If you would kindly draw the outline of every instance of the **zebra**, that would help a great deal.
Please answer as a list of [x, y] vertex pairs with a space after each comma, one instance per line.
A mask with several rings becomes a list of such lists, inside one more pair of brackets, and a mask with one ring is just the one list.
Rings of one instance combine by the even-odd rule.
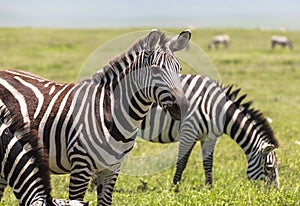
[[[8, 110], [3, 105], [0, 109], [0, 174], [3, 178], [0, 186], [6, 186], [6, 181], [11, 186], [16, 197], [21, 205], [35, 205], [33, 206], [59, 205], [70, 206], [74, 205], [81, 206], [88, 205], [88, 203], [77, 201], [61, 200], [52, 198], [50, 194], [51, 191], [49, 167], [47, 163], [47, 157], [43, 154], [42, 149], [38, 144], [38, 140], [35, 136], [31, 136], [31, 133], [25, 132], [24, 125], [19, 121], [11, 116]], [[1, 184], [3, 181], [4, 185]]]
[[0, 72], [0, 99], [15, 116], [22, 117], [24, 123], [29, 124], [30, 128], [38, 130], [38, 135], [44, 146], [46, 152], [49, 156], [49, 162], [51, 171], [56, 174], [63, 174], [70, 173], [69, 199], [83, 200], [91, 175], [97, 175], [97, 197], [98, 205], [111, 205], [113, 189], [119, 173], [121, 163], [133, 146], [135, 142], [138, 127], [154, 102], [169, 111], [172, 117], [179, 120], [184, 114], [189, 106], [180, 84], [179, 73], [182, 67], [173, 53], [185, 48], [191, 37], [191, 32], [187, 30], [172, 38], [167, 38], [163, 32], [154, 30], [139, 40], [124, 53], [114, 59], [91, 77], [78, 83], [63, 84], [54, 82], [24, 71], [6, 70]]
[[278, 141], [275, 137], [273, 132], [267, 121], [259, 111], [250, 108], [251, 102], [242, 103], [246, 96], [245, 94], [238, 98], [239, 89], [232, 91], [233, 86], [223, 87], [208, 77], [199, 75], [182, 74], [180, 77], [183, 90], [190, 104], [186, 117], [182, 121], [178, 121], [171, 119], [169, 114], [155, 103], [152, 107], [151, 111], [143, 121], [139, 129], [138, 136], [145, 140], [158, 143], [166, 143], [179, 142], [179, 151], [173, 183], [176, 185], [180, 182], [181, 178], [191, 152], [198, 139], [202, 146], [202, 153], [203, 165], [205, 172], [205, 181], [206, 185], [212, 186], [213, 182], [212, 172], [213, 160], [213, 155], [216, 142], [220, 136], [224, 133], [230, 136], [243, 150], [248, 160], [248, 165], [247, 176], [249, 180], [264, 180], [266, 186], [274, 183], [276, 188], [279, 188], [278, 168], [276, 155], [274, 149], [279, 147]]
[[287, 46], [291, 49], [293, 49], [293, 45], [292, 43], [287, 37], [283, 36], [279, 36], [273, 35], [271, 38], [271, 46], [273, 50], [276, 46], [277, 45], [281, 45], [283, 47]]
[[224, 35], [220, 35], [214, 36], [210, 43], [208, 45], [208, 49], [211, 49], [213, 45], [216, 48], [220, 47], [219, 46], [219, 44], [223, 44], [225, 48], [228, 48], [230, 41], [230, 36], [225, 34]]

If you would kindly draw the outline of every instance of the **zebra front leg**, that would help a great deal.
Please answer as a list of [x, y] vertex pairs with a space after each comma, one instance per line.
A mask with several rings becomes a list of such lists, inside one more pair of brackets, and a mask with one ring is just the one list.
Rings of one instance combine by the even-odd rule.
[[180, 179], [181, 181], [182, 174], [187, 164], [189, 156], [190, 156], [192, 150], [196, 143], [197, 139], [197, 134], [194, 134], [194, 132], [192, 132], [196, 130], [191, 131], [189, 131], [193, 133], [189, 133], [182, 129], [183, 132], [181, 132], [180, 139], [179, 149], [177, 162], [176, 167], [176, 171], [173, 180], [173, 182], [175, 185], [179, 183]]
[[213, 161], [213, 156], [216, 143], [216, 142], [218, 138], [207, 138], [203, 141], [201, 141], [202, 147], [202, 153], [203, 165], [205, 173], [205, 184], [211, 187], [213, 186], [213, 177], [212, 173]]
[[4, 191], [7, 185], [7, 182], [4, 180], [5, 179], [0, 176], [0, 201], [2, 199]]
[[69, 195], [69, 199], [72, 200], [79, 200], [83, 201], [84, 196], [88, 186], [90, 179], [92, 175], [91, 171], [88, 165], [80, 163], [73, 166], [70, 176]]
[[112, 171], [108, 169], [101, 171], [97, 174], [97, 197], [98, 205], [111, 205], [112, 201], [112, 197], [114, 186], [116, 182], [119, 172], [119, 167], [116, 171]]

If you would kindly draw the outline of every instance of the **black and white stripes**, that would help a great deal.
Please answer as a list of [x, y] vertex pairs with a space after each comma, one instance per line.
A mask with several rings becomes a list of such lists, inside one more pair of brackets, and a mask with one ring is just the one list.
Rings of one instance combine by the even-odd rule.
[[29, 132], [26, 130], [26, 126], [19, 121], [11, 116], [6, 108], [3, 105], [0, 109], [0, 174], [2, 178], [0, 183], [2, 192], [8, 183], [11, 186], [16, 197], [20, 205], [34, 205], [38, 206], [55, 205], [61, 205], [70, 206], [75, 205], [79, 206], [88, 205], [87, 203], [76, 201], [60, 200], [52, 198], [50, 192], [51, 192], [50, 179], [50, 172], [47, 158], [38, 144], [38, 140], [37, 137], [33, 131]]
[[202, 156], [206, 179], [206, 184], [212, 185], [212, 176], [213, 154], [215, 145], [218, 138], [224, 133], [229, 135], [236, 143], [240, 145], [248, 159], [248, 166], [247, 175], [250, 180], [261, 179], [269, 179], [268, 182], [275, 182], [276, 186], [279, 187], [277, 168], [277, 161], [274, 150], [278, 145], [271, 128], [260, 112], [249, 108], [251, 103], [241, 103], [247, 95], [238, 96], [239, 90], [231, 91], [232, 87], [225, 88], [225, 89], [207, 77], [198, 75], [181, 75], [181, 84], [184, 92], [190, 104], [186, 117], [182, 122], [171, 119], [169, 114], [155, 104], [143, 122], [138, 135], [147, 140], [154, 142], [166, 143], [180, 141], [179, 152], [176, 171], [174, 178], [174, 184], [179, 183], [183, 171], [186, 165], [190, 154], [196, 142], [200, 140], [202, 144]]
[[55, 173], [71, 173], [69, 193], [71, 199], [83, 199], [91, 175], [98, 174], [98, 205], [109, 205], [111, 201], [113, 188], [119, 171], [120, 164], [134, 145], [137, 129], [153, 102], [157, 103], [169, 111], [173, 118], [180, 119], [183, 111], [187, 109], [188, 103], [181, 88], [178, 74], [181, 68], [178, 60], [174, 57], [173, 52], [183, 49], [188, 43], [191, 35], [190, 31], [183, 31], [176, 37], [168, 40], [162, 32], [154, 30], [135, 44], [126, 52], [110, 62], [101, 70], [88, 79], [75, 84], [61, 84], [47, 80], [25, 72], [8, 70], [0, 72], [0, 103], [6, 105], [10, 112], [23, 119], [24, 123], [30, 125], [30, 129], [37, 129], [39, 137], [49, 155], [50, 170]]

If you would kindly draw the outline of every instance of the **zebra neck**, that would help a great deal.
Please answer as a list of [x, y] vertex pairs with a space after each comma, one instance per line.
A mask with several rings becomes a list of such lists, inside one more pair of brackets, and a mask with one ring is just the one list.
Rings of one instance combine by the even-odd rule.
[[117, 128], [122, 128], [122, 134], [129, 137], [134, 135], [136, 135], [137, 129], [146, 115], [152, 103], [147, 100], [144, 96], [142, 91], [139, 87], [136, 79], [135, 74], [129, 74], [130, 77], [123, 78], [118, 84], [118, 86], [113, 88], [113, 98], [112, 111], [111, 113], [113, 122]]
[[[106, 137], [111, 136], [116, 137], [125, 142], [133, 140], [136, 135], [138, 127], [148, 111], [152, 103], [147, 100], [143, 95], [143, 92], [140, 90], [134, 75], [128, 74], [125, 76], [109, 76], [112, 78], [108, 81], [102, 82], [87, 81], [77, 85], [77, 88], [74, 97], [75, 102], [74, 106], [77, 111], [74, 113], [82, 114], [83, 110], [85, 124], [93, 124], [91, 122], [96, 122], [99, 127], [99, 131]], [[81, 118], [79, 114], [77, 119], [76, 115], [73, 121], [80, 121]]]
[[253, 154], [253, 152], [257, 152], [260, 148], [260, 146], [265, 140], [261, 137], [263, 137], [261, 128], [258, 127], [256, 122], [250, 118], [252, 117], [250, 116], [249, 116], [242, 111], [238, 108], [237, 108], [232, 104], [227, 110], [225, 124], [225, 133], [231, 137], [242, 149], [246, 155], [248, 159], [251, 158], [251, 154]]

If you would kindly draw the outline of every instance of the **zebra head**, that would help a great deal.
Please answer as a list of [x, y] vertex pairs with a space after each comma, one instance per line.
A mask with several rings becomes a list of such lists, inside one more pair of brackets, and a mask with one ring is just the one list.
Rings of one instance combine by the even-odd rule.
[[161, 32], [154, 30], [149, 33], [146, 39], [144, 51], [144, 57], [142, 61], [142, 66], [144, 69], [142, 73], [139, 77], [140, 88], [144, 88], [143, 93], [146, 98], [152, 102], [158, 103], [163, 108], [167, 110], [174, 119], [180, 120], [187, 110], [188, 106], [188, 102], [181, 87], [180, 80], [178, 75], [181, 69], [181, 65], [172, 52], [175, 52], [183, 49], [187, 46], [192, 34], [188, 29], [182, 32], [178, 35], [168, 40]]
[[271, 144], [267, 144], [263, 146], [262, 145], [262, 150], [257, 152], [255, 156], [254, 154], [251, 159], [249, 159], [248, 163], [248, 168], [247, 173], [249, 181], [250, 180], [264, 180], [265, 186], [268, 186], [274, 183], [275, 187], [278, 188], [280, 187], [279, 183], [277, 158], [274, 150], [275, 146]]

